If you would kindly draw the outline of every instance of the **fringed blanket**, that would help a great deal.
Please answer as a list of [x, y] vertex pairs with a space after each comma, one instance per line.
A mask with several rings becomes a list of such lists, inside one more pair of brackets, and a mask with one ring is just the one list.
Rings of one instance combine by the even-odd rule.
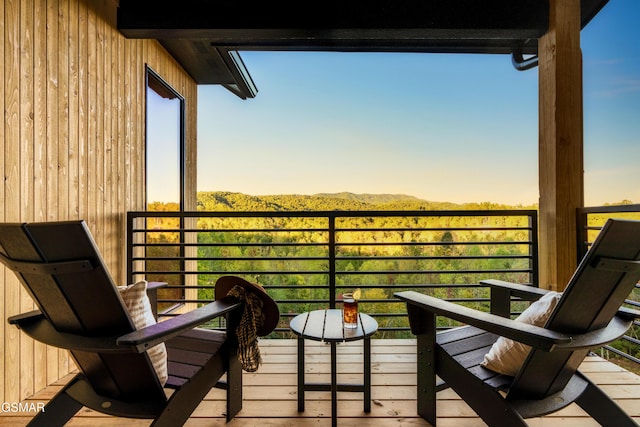
[[236, 285], [229, 291], [228, 296], [237, 298], [237, 300], [245, 304], [238, 328], [236, 330], [236, 335], [238, 339], [238, 356], [243, 369], [247, 372], [256, 372], [261, 362], [261, 357], [258, 342], [257, 330], [262, 322], [262, 316], [263, 304], [261, 299], [252, 292], [247, 292], [243, 287]]

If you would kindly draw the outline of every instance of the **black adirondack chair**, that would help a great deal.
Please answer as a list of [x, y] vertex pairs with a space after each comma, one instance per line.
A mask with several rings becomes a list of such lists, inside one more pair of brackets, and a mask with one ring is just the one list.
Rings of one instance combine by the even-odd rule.
[[[418, 337], [418, 413], [432, 425], [436, 426], [436, 392], [450, 386], [489, 426], [527, 426], [525, 419], [552, 413], [575, 402], [602, 425], [614, 427], [637, 426], [636, 422], [599, 388], [579, 372], [578, 368], [590, 350], [623, 336], [639, 313], [621, 306], [640, 279], [640, 221], [609, 220], [578, 267], [543, 328], [508, 319], [510, 295], [514, 295], [526, 300], [536, 300], [546, 293], [541, 289], [493, 280], [482, 282], [491, 288], [491, 313], [477, 311], [411, 291], [395, 293], [396, 297], [406, 302], [412, 332]], [[502, 375], [480, 366], [484, 356], [500, 335], [528, 345], [532, 348], [515, 376]], [[463, 322], [466, 326], [436, 333], [436, 316], [443, 316]]]
[[[212, 387], [226, 388], [227, 398], [226, 418], [230, 421], [242, 407], [242, 370], [237, 357], [237, 340], [234, 331], [242, 312], [243, 304], [235, 299], [225, 298], [216, 291], [216, 302], [137, 331], [108, 272], [90, 233], [84, 221], [66, 222], [22, 224], [0, 224], [0, 260], [15, 273], [33, 298], [39, 310], [12, 317], [8, 321], [39, 342], [69, 350], [80, 371], [30, 422], [30, 426], [62, 426], [84, 406], [100, 412], [120, 417], [154, 419], [152, 426], [182, 426]], [[168, 360], [168, 379], [163, 388], [146, 350], [162, 342], [166, 345]], [[199, 329], [195, 327], [219, 316], [227, 316], [227, 331]], [[264, 294], [260, 296], [270, 303], [264, 308], [271, 310], [269, 328], [261, 328], [262, 335], [268, 334], [275, 326], [279, 315], [276, 304]], [[226, 277], [225, 290], [237, 278]], [[164, 387], [176, 390], [166, 394]]]

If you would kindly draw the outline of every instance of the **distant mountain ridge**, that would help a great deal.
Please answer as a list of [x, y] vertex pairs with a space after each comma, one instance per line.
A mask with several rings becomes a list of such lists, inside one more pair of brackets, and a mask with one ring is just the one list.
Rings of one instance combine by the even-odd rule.
[[426, 201], [410, 195], [398, 194], [373, 194], [365, 193], [359, 194], [348, 192], [340, 192], [338, 193], [318, 193], [311, 196], [314, 197], [335, 198], [359, 201], [364, 203], [375, 204], [381, 204], [405, 201], [417, 201], [426, 202]]
[[283, 195], [264, 195], [260, 196], [248, 195], [241, 193], [220, 191], [198, 192], [198, 210], [212, 211], [293, 211], [372, 210], [465, 210], [512, 209], [535, 208], [535, 206], [526, 207], [520, 206], [515, 207], [488, 202], [458, 204], [447, 202], [436, 202], [423, 200], [413, 196], [400, 194], [359, 194], [347, 192], [333, 193], [320, 193], [312, 195], [299, 195], [295, 194]]

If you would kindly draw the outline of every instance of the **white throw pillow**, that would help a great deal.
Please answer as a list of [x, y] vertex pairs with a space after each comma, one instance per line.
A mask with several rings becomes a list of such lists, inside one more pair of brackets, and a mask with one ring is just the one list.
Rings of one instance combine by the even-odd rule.
[[[119, 286], [118, 289], [136, 329], [139, 330], [156, 323], [147, 293], [147, 281], [141, 281], [128, 286]], [[147, 353], [162, 385], [166, 383], [168, 377], [167, 364], [167, 354], [165, 344], [161, 343], [147, 350]]]
[[[532, 347], [501, 336], [493, 345], [490, 350], [485, 356], [481, 365], [493, 371], [506, 375], [515, 376], [524, 362]], [[561, 293], [550, 291], [541, 298], [533, 303], [514, 320], [538, 326], [544, 326], [550, 315], [556, 306], [562, 294]]]

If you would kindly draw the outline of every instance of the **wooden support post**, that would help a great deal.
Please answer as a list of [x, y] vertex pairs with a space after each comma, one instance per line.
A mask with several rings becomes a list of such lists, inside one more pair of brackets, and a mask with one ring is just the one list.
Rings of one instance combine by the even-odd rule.
[[563, 290], [577, 266], [576, 209], [584, 205], [583, 147], [582, 62], [580, 46], [580, 0], [550, 0], [550, 21], [548, 33], [541, 38], [539, 44], [539, 183], [540, 199], [539, 203], [540, 239], [540, 286], [546, 289]]

